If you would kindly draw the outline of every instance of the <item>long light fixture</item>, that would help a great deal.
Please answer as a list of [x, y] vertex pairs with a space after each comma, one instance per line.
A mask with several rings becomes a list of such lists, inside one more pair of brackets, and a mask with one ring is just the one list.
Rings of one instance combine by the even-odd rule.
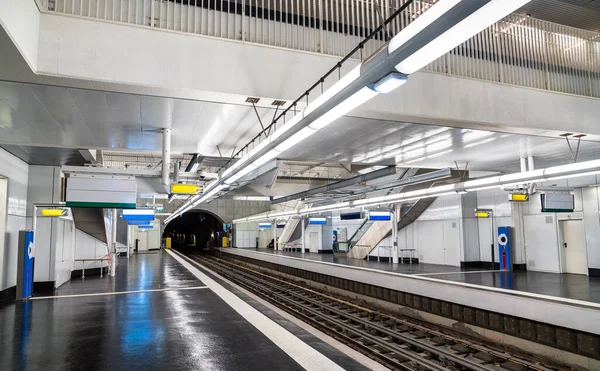
[[531, 0], [440, 0], [395, 36], [389, 43], [387, 48], [381, 49], [363, 63], [353, 69], [265, 140], [231, 166], [216, 180], [207, 185], [202, 196], [198, 195], [193, 197], [178, 208], [165, 222], [168, 222], [196, 205], [209, 199], [206, 195], [223, 184], [232, 186], [246, 175], [312, 135], [370, 99], [382, 92], [388, 92], [406, 82], [407, 76], [423, 67]]
[[[464, 10], [471, 10], [471, 14], [435, 38], [430, 42], [396, 65], [396, 70], [404, 74], [411, 74], [419, 70], [491, 25], [529, 2], [531, 0], [471, 0], [467, 1], [447, 0], [441, 0], [407, 27], [412, 33], [416, 32], [412, 28], [423, 30], [437, 20], [443, 21], [442, 16], [448, 17], [453, 9], [458, 13]], [[390, 41], [389, 47], [390, 53], [405, 44], [408, 40], [402, 31]]]
[[519, 184], [594, 175], [600, 173], [600, 160], [594, 160], [585, 162], [571, 164], [530, 171], [470, 180], [459, 183], [443, 185], [435, 187], [390, 195], [371, 198], [317, 207], [284, 212], [262, 214], [234, 220], [234, 224], [252, 221], [265, 220], [276, 218], [287, 218], [296, 216], [313, 214], [328, 211], [339, 210], [382, 205], [383, 204], [395, 203], [432, 197], [437, 197], [459, 193], [470, 192]]

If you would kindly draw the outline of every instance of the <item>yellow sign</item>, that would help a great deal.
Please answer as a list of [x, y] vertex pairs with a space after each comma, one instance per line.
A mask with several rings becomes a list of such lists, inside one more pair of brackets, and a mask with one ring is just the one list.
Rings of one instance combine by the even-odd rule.
[[524, 201], [528, 201], [528, 195], [526, 194], [510, 194], [509, 197], [509, 201], [519, 201], [523, 202]]
[[41, 209], [41, 216], [48, 217], [55, 217], [66, 216], [67, 214], [67, 209]]
[[489, 212], [485, 211], [476, 211], [476, 213], [475, 213], [477, 218], [489, 218], [490, 214]]
[[197, 194], [201, 192], [202, 191], [202, 187], [197, 185], [191, 184], [187, 184], [173, 183], [175, 184], [171, 184], [171, 193], [174, 194]]

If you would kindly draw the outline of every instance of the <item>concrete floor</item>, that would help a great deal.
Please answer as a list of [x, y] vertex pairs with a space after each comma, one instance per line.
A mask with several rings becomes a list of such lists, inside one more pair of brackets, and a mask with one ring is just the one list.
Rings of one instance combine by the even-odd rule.
[[418, 275], [438, 279], [513, 290], [598, 303], [600, 303], [600, 277], [590, 277], [583, 275], [550, 273], [527, 271], [504, 272], [500, 271], [485, 271], [475, 268], [462, 269], [458, 267], [429, 264], [391, 264], [387, 262], [382, 262], [352, 259], [344, 257], [338, 257], [332, 254], [305, 253], [303, 257], [300, 252], [286, 252], [261, 249], [257, 251], [333, 263], [394, 272], [405, 274]]
[[[173, 258], [164, 252], [135, 255], [129, 259], [119, 258], [116, 277], [89, 277], [68, 282], [57, 291], [56, 295], [83, 295], [72, 297], [45, 297], [22, 303], [4, 303], [0, 308], [0, 370], [78, 370], [82, 369], [139, 370], [159, 369], [190, 370], [301, 370], [302, 367], [220, 298]], [[360, 369], [357, 363], [326, 344], [318, 345], [331, 354], [330, 358], [345, 364], [345, 369]], [[142, 290], [163, 290], [127, 293]], [[313, 344], [320, 342], [312, 338]]]

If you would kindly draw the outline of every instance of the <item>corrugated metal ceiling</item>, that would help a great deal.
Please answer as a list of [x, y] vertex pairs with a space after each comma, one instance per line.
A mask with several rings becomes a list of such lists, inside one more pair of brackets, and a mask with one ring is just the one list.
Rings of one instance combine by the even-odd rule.
[[518, 11], [526, 13], [535, 18], [557, 23], [572, 27], [598, 32], [600, 32], [600, 0], [533, 0]]

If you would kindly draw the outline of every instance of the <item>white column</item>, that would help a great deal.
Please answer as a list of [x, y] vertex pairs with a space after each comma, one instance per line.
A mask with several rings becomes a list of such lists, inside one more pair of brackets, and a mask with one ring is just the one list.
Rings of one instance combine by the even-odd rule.
[[301, 218], [301, 250], [303, 256], [305, 253], [305, 219], [302, 215]]
[[171, 129], [166, 127], [163, 131], [162, 161], [162, 184], [165, 186], [169, 186], [170, 182], [169, 178], [170, 174], [169, 175], [170, 170], [169, 165], [170, 165], [171, 143]]
[[111, 242], [112, 247], [111, 252], [111, 265], [109, 268], [109, 275], [114, 277], [116, 272], [116, 248], [117, 226], [117, 209], [112, 209], [112, 213], [111, 220], [112, 224]]
[[527, 160], [523, 157], [521, 157], [520, 160], [520, 171], [522, 172], [526, 172], [527, 170]]
[[276, 251], [278, 250], [277, 241], [277, 222], [278, 221], [274, 220], [272, 222], [273, 233], [274, 247], [274, 251]]
[[535, 170], [534, 163], [534, 158], [533, 156], [529, 156], [527, 160], [528, 160], [528, 171], [532, 171]]
[[398, 227], [396, 209], [395, 204], [392, 209], [391, 217], [392, 229], [392, 254], [391, 258], [393, 263], [399, 263], [398, 239], [398, 235], [397, 230]]
[[513, 264], [526, 264], [525, 247], [524, 232], [523, 211], [523, 207], [524, 203], [520, 202], [511, 202], [511, 216], [513, 228], [512, 229], [513, 234], [511, 240], [512, 240], [511, 244], [512, 252], [511, 252]]

